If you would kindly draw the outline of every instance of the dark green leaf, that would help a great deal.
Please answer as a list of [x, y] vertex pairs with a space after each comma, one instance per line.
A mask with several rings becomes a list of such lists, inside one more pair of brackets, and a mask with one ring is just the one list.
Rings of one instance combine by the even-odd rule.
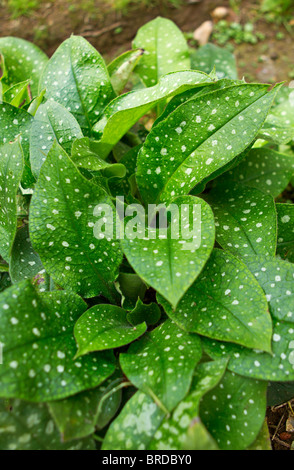
[[25, 225], [17, 232], [12, 249], [10, 261], [10, 275], [13, 283], [17, 283], [23, 280], [32, 278], [41, 271], [43, 270], [43, 266], [41, 261], [38, 255], [34, 250], [31, 244], [29, 237], [28, 225]]
[[127, 318], [128, 322], [134, 325], [138, 325], [143, 322], [145, 322], [149, 325], [155, 325], [159, 320], [161, 316], [161, 312], [159, 307], [156, 303], [144, 304], [139, 298], [135, 307], [132, 311], [128, 313]]
[[278, 215], [278, 237], [277, 252], [282, 258], [294, 263], [294, 204], [277, 204], [276, 207]]

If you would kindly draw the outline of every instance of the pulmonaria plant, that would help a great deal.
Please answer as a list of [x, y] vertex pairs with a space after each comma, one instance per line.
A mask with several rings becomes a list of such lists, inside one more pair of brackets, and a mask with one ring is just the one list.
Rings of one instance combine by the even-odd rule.
[[[294, 91], [282, 85], [250, 84], [238, 79], [233, 55], [210, 44], [192, 52], [177, 27], [171, 21], [159, 18], [142, 27], [134, 41], [134, 47], [107, 66], [99, 53], [83, 37], [71, 36], [50, 59], [35, 46], [18, 38], [1, 38], [0, 125], [0, 359], [0, 449], [45, 449], [160, 450], [210, 449], [241, 450], [267, 444], [268, 431], [264, 425], [267, 403], [281, 382], [288, 382], [288, 398], [294, 397], [294, 231], [293, 186], [294, 167]], [[195, 223], [196, 231], [185, 237], [185, 230]], [[134, 91], [122, 92], [133, 83]]]

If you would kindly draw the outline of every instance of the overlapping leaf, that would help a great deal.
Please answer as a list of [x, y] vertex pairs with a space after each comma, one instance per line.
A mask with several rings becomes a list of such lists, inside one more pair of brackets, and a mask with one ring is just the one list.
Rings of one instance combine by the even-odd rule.
[[115, 305], [98, 305], [93, 307], [82, 315], [75, 325], [74, 333], [78, 346], [77, 358], [93, 351], [101, 351], [121, 347], [134, 341], [144, 334], [147, 328], [146, 324], [143, 322], [135, 327], [127, 321], [127, 312]]
[[200, 340], [198, 336], [184, 332], [173, 323], [168, 320], [152, 331], [146, 334], [143, 338], [131, 345], [127, 353], [120, 354], [120, 363], [123, 371], [132, 383], [142, 391], [148, 394], [158, 403], [163, 405], [167, 410], [171, 411], [184, 397], [187, 393], [190, 387], [194, 370], [201, 357], [202, 353]]
[[158, 17], [140, 28], [133, 42], [133, 47], [143, 49], [144, 54], [136, 68], [136, 70], [144, 84], [148, 87], [154, 86], [159, 81], [160, 77], [168, 73], [192, 68], [191, 67], [188, 45], [183, 34], [173, 22], [165, 18]]
[[275, 89], [268, 93], [265, 85], [256, 85], [240, 84], [195, 97], [180, 106], [163, 121], [153, 128], [139, 154], [137, 180], [141, 196], [146, 203], [153, 203], [163, 201], [169, 201], [175, 196], [186, 194], [190, 192], [192, 188], [217, 170], [233, 160], [238, 155], [244, 151], [255, 138], [267, 115], [277, 90]]
[[143, 49], [134, 50], [128, 51], [124, 53], [112, 61], [108, 66], [108, 72], [110, 76], [110, 80], [114, 91], [118, 94], [122, 92], [126, 86], [132, 72], [142, 57], [144, 53]]
[[196, 50], [191, 53], [191, 63], [192, 69], [200, 70], [206, 73], [210, 73], [215, 67], [216, 74], [219, 79], [227, 78], [234, 79], [238, 79], [237, 72], [236, 60], [234, 56], [229, 50], [225, 48], [221, 48], [213, 44], [209, 43]]
[[186, 293], [174, 311], [164, 299], [159, 299], [170, 318], [186, 331], [197, 333], [211, 338], [240, 344], [249, 348], [257, 348], [271, 353], [272, 324], [265, 295], [258, 283], [245, 265], [229, 254], [216, 249], [212, 254], [205, 268], [199, 277]]
[[294, 204], [277, 204], [276, 206], [278, 217], [278, 237], [277, 252], [282, 258], [294, 263]]
[[159, 307], [156, 303], [144, 304], [143, 303], [140, 298], [139, 298], [134, 309], [127, 314], [127, 319], [130, 324], [134, 325], [138, 325], [143, 322], [145, 322], [149, 325], [155, 325], [159, 320], [161, 316], [161, 312]]
[[30, 211], [30, 233], [33, 246], [38, 253], [46, 270], [58, 284], [79, 293], [85, 297], [92, 297], [101, 293], [111, 299], [115, 298], [114, 287], [110, 284], [115, 280], [122, 257], [118, 242], [104, 238], [96, 239], [93, 230], [98, 217], [93, 214], [95, 210], [99, 210], [100, 204], [107, 204], [107, 207], [112, 208], [111, 200], [101, 188], [83, 178], [76, 167], [71, 161], [62, 148], [55, 144], [49, 153], [41, 171], [32, 200]]
[[76, 348], [73, 332], [74, 324], [86, 308], [86, 304], [76, 295], [61, 291], [38, 294], [29, 281], [23, 281], [2, 293], [0, 300], [0, 335], [1, 341], [4, 345], [3, 354], [3, 363], [0, 370], [0, 396], [20, 398], [29, 401], [41, 402], [60, 399], [97, 386], [114, 373], [115, 363], [112, 353], [99, 353], [73, 361]]

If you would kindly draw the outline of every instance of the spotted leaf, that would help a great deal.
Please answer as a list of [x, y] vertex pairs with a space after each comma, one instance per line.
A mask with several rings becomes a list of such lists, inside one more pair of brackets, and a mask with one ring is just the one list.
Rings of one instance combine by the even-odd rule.
[[277, 252], [282, 258], [294, 263], [294, 204], [278, 204], [276, 205], [278, 216], [278, 237]]
[[225, 48], [221, 48], [213, 44], [209, 43], [192, 52], [191, 57], [192, 69], [199, 70], [209, 74], [215, 67], [216, 74], [219, 79], [228, 78], [233, 79], [237, 79], [237, 71], [236, 60], [233, 54], [229, 50]]

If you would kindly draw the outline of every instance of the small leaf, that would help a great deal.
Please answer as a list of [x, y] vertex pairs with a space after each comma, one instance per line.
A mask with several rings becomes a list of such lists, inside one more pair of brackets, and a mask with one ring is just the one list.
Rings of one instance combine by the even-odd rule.
[[271, 353], [272, 323], [271, 318], [268, 312], [268, 305], [263, 291], [254, 277], [245, 265], [231, 255], [220, 250], [214, 250], [205, 268], [199, 277], [186, 293], [174, 311], [164, 299], [159, 299], [169, 317], [182, 328], [186, 331], [197, 333], [201, 335], [216, 339], [240, 344], [250, 348], [257, 348]]
[[76, 323], [74, 330], [75, 337], [78, 345], [78, 351], [75, 357], [79, 357], [94, 351], [101, 351], [120, 347], [128, 344], [134, 341], [144, 334], [147, 328], [146, 324], [142, 323], [134, 328], [127, 320], [127, 312], [119, 307], [112, 305], [102, 305], [101, 304], [93, 307], [83, 314]]
[[91, 129], [101, 116], [105, 107], [115, 96], [104, 61], [98, 52], [83, 37], [77, 36], [72, 36], [62, 43], [49, 61], [42, 75], [39, 86], [39, 90], [46, 89], [46, 99], [52, 99], [66, 107], [74, 116], [80, 125], [85, 135], [91, 135]]
[[138, 63], [141, 59], [144, 53], [143, 49], [134, 50], [128, 51], [124, 53], [112, 61], [108, 66], [108, 72], [110, 76], [110, 80], [113, 88], [116, 94], [120, 94], [124, 89], [127, 84], [132, 72]]
[[61, 399], [87, 389], [96, 387], [113, 374], [115, 367], [115, 361], [112, 353], [100, 353], [82, 358], [77, 361], [73, 360], [76, 348], [73, 332], [74, 324], [86, 308], [86, 304], [77, 295], [62, 291], [41, 294], [36, 291], [29, 281], [24, 281], [2, 292], [0, 299], [0, 339], [4, 343], [3, 354], [3, 363], [0, 369], [0, 395], [5, 397], [18, 398], [30, 401], [40, 402]]
[[143, 82], [148, 87], [154, 86], [159, 81], [160, 77], [168, 73], [177, 71], [190, 69], [190, 62], [188, 45], [183, 34], [173, 22], [165, 18], [159, 17], [149, 22], [139, 29], [133, 43], [133, 48], [139, 48], [144, 50], [144, 55], [137, 66], [136, 70]]
[[0, 401], [0, 446], [2, 450], [95, 450], [94, 441], [90, 438], [73, 442], [67, 443], [62, 442], [61, 437], [48, 411], [46, 405], [38, 404], [33, 404], [22, 402], [15, 400], [9, 406], [5, 406], [4, 401]]
[[159, 320], [161, 316], [161, 312], [159, 307], [156, 303], [144, 304], [139, 298], [135, 307], [132, 311], [127, 314], [127, 321], [133, 325], [138, 325], [143, 322], [145, 322], [149, 325], [155, 325]]
[[3, 95], [3, 100], [4, 102], [9, 103], [13, 106], [17, 107], [22, 107], [24, 103], [25, 104], [27, 105], [30, 103], [31, 99], [29, 95], [29, 86], [30, 80], [27, 80], [14, 85], [6, 91]]
[[205, 45], [194, 51], [192, 51], [191, 56], [192, 69], [199, 70], [209, 74], [215, 66], [218, 79], [228, 78], [233, 79], [238, 79], [237, 72], [236, 60], [234, 56], [229, 50], [225, 48], [221, 48], [213, 44], [209, 43]]
[[146, 290], [146, 286], [143, 282], [139, 276], [133, 273], [127, 273], [121, 272], [118, 277], [117, 282], [116, 280], [117, 290], [122, 294], [122, 305], [125, 309], [129, 310], [135, 308], [138, 298], [143, 300], [145, 296]]
[[248, 450], [255, 451], [272, 451], [271, 438], [269, 433], [269, 429], [268, 425], [267, 420], [265, 420], [262, 428], [259, 434], [253, 444], [252, 443], [248, 449]]
[[278, 235], [277, 254], [281, 256], [282, 259], [285, 259], [293, 263], [294, 263], [294, 204], [277, 204], [276, 207], [278, 215]]
[[203, 422], [222, 450], [244, 450], [254, 442], [259, 433], [265, 418], [266, 410], [266, 396], [267, 382], [258, 382], [227, 372], [218, 386], [204, 397], [200, 406], [200, 415]]
[[186, 333], [179, 329], [175, 324], [168, 320], [151, 332], [144, 335], [144, 337], [130, 346], [127, 353], [120, 354], [120, 363], [123, 371], [134, 385], [142, 391], [148, 394], [158, 403], [170, 411], [184, 398], [190, 387], [194, 370], [196, 365], [201, 358], [202, 352], [199, 337], [196, 335]]
[[38, 108], [30, 132], [30, 160], [33, 173], [35, 177], [39, 176], [40, 170], [55, 140], [59, 143], [66, 152], [70, 154], [71, 152], [72, 145], [75, 139], [83, 137], [80, 127], [74, 116], [67, 111], [67, 109], [52, 100], [49, 100]]
[[12, 143], [0, 144], [0, 226], [0, 253], [4, 260], [8, 263], [17, 228], [17, 202], [16, 198], [23, 171], [23, 156], [19, 141]]
[[276, 251], [277, 224], [275, 204], [272, 196], [267, 195], [256, 189], [245, 187], [236, 184], [232, 186], [220, 186], [210, 192], [205, 198], [212, 207], [214, 213], [216, 224], [216, 237], [217, 241], [222, 247], [241, 259], [245, 261], [248, 256], [255, 255], [274, 256]]
[[114, 289], [111, 284], [118, 275], [118, 268], [122, 259], [119, 243], [113, 240], [101, 239], [96, 239], [94, 235], [94, 228], [97, 218], [94, 214], [95, 207], [106, 203], [108, 208], [112, 208], [112, 203], [105, 191], [81, 176], [78, 170], [60, 146], [54, 144], [42, 167], [32, 200], [30, 210], [30, 235], [33, 246], [38, 253], [46, 270], [53, 278], [60, 285], [73, 290], [88, 298], [101, 294], [112, 299], [116, 299]]

